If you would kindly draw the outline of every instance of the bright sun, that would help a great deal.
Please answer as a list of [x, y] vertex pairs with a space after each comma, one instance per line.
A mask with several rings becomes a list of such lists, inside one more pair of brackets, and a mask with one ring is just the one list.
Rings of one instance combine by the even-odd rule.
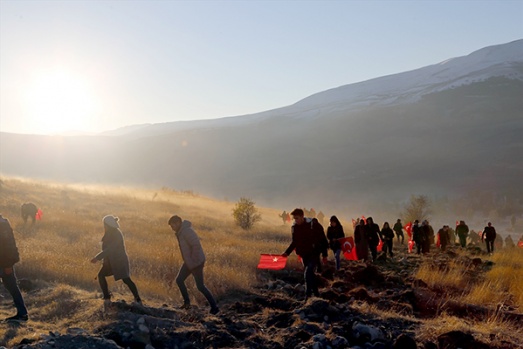
[[88, 80], [66, 70], [56, 69], [38, 75], [34, 80], [27, 92], [25, 107], [29, 115], [31, 122], [37, 124], [37, 129], [43, 133], [58, 133], [66, 131], [87, 131], [93, 128], [91, 122], [93, 115], [96, 111], [97, 107], [95, 97]]

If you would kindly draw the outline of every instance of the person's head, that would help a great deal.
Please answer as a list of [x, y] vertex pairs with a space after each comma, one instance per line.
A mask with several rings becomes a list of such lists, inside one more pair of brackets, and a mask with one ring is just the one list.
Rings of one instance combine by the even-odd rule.
[[488, 227], [491, 227], [492, 224], [490, 223], [492, 222], [488, 222]]
[[459, 225], [463, 225], [466, 223], [462, 220], [461, 219], [459, 223], [461, 224]]
[[401, 223], [401, 219], [397, 219], [397, 223]]
[[338, 226], [342, 226], [341, 225], [338, 218], [334, 215], [332, 217], [331, 215], [330, 221], [330, 225], [334, 227]]
[[419, 224], [419, 220], [416, 219], [414, 222], [415, 225], [418, 225]]
[[444, 225], [443, 228], [446, 232], [449, 228], [449, 226], [448, 225]]
[[169, 225], [173, 231], [178, 232], [180, 229], [182, 224], [182, 220], [179, 216], [175, 215], [174, 215], [172, 216], [171, 216], [168, 222]]
[[365, 221], [362, 219], [360, 220], [359, 221], [359, 225], [364, 226], [365, 225]]
[[368, 217], [367, 219], [367, 223], [369, 224], [373, 224], [373, 218], [372, 217]]
[[384, 222], [383, 227], [384, 228], [382, 229], [389, 228], [389, 223], [388, 222]]
[[106, 215], [102, 220], [103, 223], [105, 228], [119, 229], [120, 227], [118, 222], [119, 220], [119, 218], [115, 216], [110, 215]]
[[303, 223], [305, 221], [304, 218], [304, 212], [302, 209], [298, 208], [295, 208], [291, 213], [293, 220], [294, 218], [295, 223], [299, 225]]

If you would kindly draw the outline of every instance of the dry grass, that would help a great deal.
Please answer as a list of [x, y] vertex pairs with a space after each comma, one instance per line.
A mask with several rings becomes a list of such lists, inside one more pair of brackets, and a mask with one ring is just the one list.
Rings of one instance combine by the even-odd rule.
[[[101, 220], [107, 213], [120, 217], [121, 225], [130, 259], [132, 276], [145, 301], [153, 299], [176, 303], [181, 301], [178, 289], [169, 285], [182, 263], [181, 257], [175, 237], [166, 222], [172, 214], [177, 214], [191, 222], [199, 235], [207, 258], [205, 271], [206, 283], [210, 290], [219, 298], [229, 291], [236, 289], [247, 289], [256, 283], [256, 267], [260, 253], [282, 253], [290, 240], [289, 227], [282, 224], [277, 211], [261, 207], [262, 220], [252, 231], [244, 231], [235, 225], [231, 214], [235, 203], [209, 199], [189, 193], [164, 189], [157, 191], [143, 189], [54, 184], [16, 179], [4, 179], [0, 199], [0, 212], [12, 222], [22, 261], [17, 266], [18, 277], [72, 285], [87, 291], [98, 291], [99, 287], [95, 277], [101, 265], [92, 265], [89, 261], [100, 249], [103, 230]], [[42, 221], [37, 222], [32, 229], [29, 224], [24, 226], [18, 209], [23, 202], [34, 202], [44, 213]], [[125, 298], [132, 298], [125, 285], [119, 281], [109, 285], [113, 293], [121, 292]], [[192, 295], [203, 302], [190, 277], [188, 284]]]
[[495, 307], [500, 304], [509, 305], [520, 310], [523, 309], [523, 250], [514, 248], [512, 249], [505, 249], [495, 254], [490, 258], [494, 263], [491, 269], [479, 277], [480, 272], [466, 267], [456, 260], [452, 260], [448, 263], [449, 268], [443, 271], [436, 268], [431, 264], [427, 263], [421, 265], [417, 272], [416, 277], [426, 282], [432, 289], [445, 289], [455, 300], [470, 304]]

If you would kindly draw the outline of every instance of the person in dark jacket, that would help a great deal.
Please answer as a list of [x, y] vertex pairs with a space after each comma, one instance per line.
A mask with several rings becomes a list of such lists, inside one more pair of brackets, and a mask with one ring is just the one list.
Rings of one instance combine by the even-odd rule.
[[24, 226], [27, 222], [28, 218], [32, 219], [31, 220], [31, 224], [35, 224], [36, 215], [38, 211], [38, 209], [35, 204], [31, 203], [25, 203], [21, 205], [21, 216], [24, 222]]
[[425, 254], [429, 253], [430, 251], [431, 240], [431, 236], [433, 236], [433, 229], [431, 233], [431, 228], [427, 220], [423, 220], [421, 228], [422, 240], [422, 253]]
[[401, 219], [397, 219], [397, 221], [393, 227], [393, 229], [397, 236], [398, 242], [399, 244], [400, 242], [400, 236], [401, 238], [401, 244], [405, 243], [404, 242], [404, 238], [403, 227], [401, 221]]
[[339, 240], [345, 237], [343, 227], [336, 216], [332, 216], [330, 219], [330, 225], [327, 230], [327, 238], [329, 242], [329, 246], [332, 250], [334, 254], [335, 258], [336, 266], [336, 270], [340, 270], [340, 256], [342, 249], [341, 244]]
[[468, 234], [469, 233], [469, 229], [468, 227], [463, 220], [462, 220], [456, 228], [456, 235], [458, 235], [461, 247], [464, 248], [466, 247]]
[[306, 300], [313, 294], [318, 297], [319, 292], [315, 277], [315, 272], [317, 267], [320, 254], [323, 256], [323, 264], [327, 263], [327, 254], [328, 242], [323, 231], [314, 226], [311, 221], [305, 220], [303, 209], [297, 208], [291, 212], [295, 223], [291, 226], [292, 240], [289, 246], [281, 256], [288, 256], [295, 250], [297, 255], [301, 256], [305, 271], [304, 275], [306, 286]]
[[28, 312], [22, 295], [18, 286], [14, 266], [19, 260], [19, 255], [12, 228], [8, 220], [0, 215], [0, 277], [5, 287], [10, 294], [17, 310], [17, 314], [11, 317], [9, 317], [4, 321], [11, 322], [26, 322], [28, 319]]
[[380, 235], [383, 241], [383, 251], [386, 255], [387, 251], [388, 251], [391, 258], [393, 257], [393, 250], [392, 252], [393, 246], [394, 232], [390, 227], [388, 221], [383, 224], [382, 230], [380, 231]]
[[104, 229], [105, 233], [102, 239], [102, 251], [98, 253], [95, 257], [91, 259], [91, 263], [95, 263], [103, 259], [102, 267], [97, 276], [103, 294], [105, 310], [108, 310], [111, 304], [111, 295], [108, 288], [108, 284], [106, 278], [108, 276], [114, 276], [115, 281], [122, 280], [128, 287], [132, 293], [137, 303], [141, 304], [142, 302], [135, 284], [130, 277], [130, 270], [129, 261], [125, 246], [123, 234], [120, 229], [119, 218], [111, 215], [108, 215], [103, 218]]
[[374, 224], [373, 219], [372, 217], [368, 217], [366, 221], [365, 229], [366, 231], [366, 236], [368, 241], [368, 245], [372, 255], [373, 261], [376, 261], [377, 255], [377, 247], [380, 241], [380, 237], [379, 235], [380, 231], [379, 227], [375, 222]]
[[491, 222], [488, 222], [487, 226], [484, 228], [482, 236], [482, 242], [483, 240], [486, 242], [487, 252], [491, 255], [494, 251], [494, 242], [496, 238], [496, 231], [494, 227], [492, 226]]
[[190, 298], [184, 281], [192, 274], [197, 288], [206, 298], [211, 308], [210, 310], [211, 314], [216, 314], [220, 311], [212, 294], [204, 284], [204, 280], [203, 271], [206, 259], [200, 240], [193, 228], [191, 222], [187, 220], [182, 220], [178, 215], [174, 215], [169, 219], [168, 223], [175, 234], [178, 241], [181, 254], [184, 262], [180, 269], [176, 278], [176, 282], [182, 295], [184, 302], [182, 308], [187, 309], [190, 307]]
[[358, 260], [362, 260], [367, 261], [369, 257], [369, 248], [367, 236], [366, 237], [365, 223], [363, 220], [359, 220], [358, 224], [354, 227], [354, 239], [356, 247], [356, 252]]
[[448, 225], [444, 225], [441, 229], [440, 228], [437, 234], [438, 234], [440, 245], [441, 251], [445, 251], [447, 247], [450, 243], [449, 227]]
[[421, 254], [423, 242], [424, 242], [424, 235], [419, 225], [419, 221], [415, 220], [413, 225], [412, 228], [412, 240], [415, 242], [417, 254]]

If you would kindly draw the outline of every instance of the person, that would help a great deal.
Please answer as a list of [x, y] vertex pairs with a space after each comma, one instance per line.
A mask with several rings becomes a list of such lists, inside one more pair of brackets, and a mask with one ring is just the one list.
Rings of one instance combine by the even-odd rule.
[[281, 215], [278, 216], [281, 217], [284, 225], [286, 222], [287, 214], [288, 213], [284, 210]]
[[176, 278], [176, 283], [182, 295], [184, 303], [181, 308], [187, 309], [190, 308], [190, 301], [188, 292], [184, 281], [192, 274], [197, 288], [206, 298], [210, 306], [210, 314], [216, 314], [220, 311], [212, 294], [205, 285], [203, 271], [206, 259], [200, 240], [192, 226], [191, 222], [187, 220], [183, 220], [178, 215], [174, 215], [169, 218], [168, 224], [174, 232], [179, 244], [179, 248], [183, 259], [183, 263]]
[[12, 228], [9, 221], [0, 214], [0, 277], [4, 286], [10, 294], [12, 298], [17, 311], [16, 315], [6, 318], [5, 321], [10, 322], [24, 322], [28, 321], [28, 312], [22, 295], [18, 286], [14, 266], [20, 260], [18, 251]]
[[383, 252], [387, 253], [387, 249], [391, 258], [393, 257], [393, 246], [394, 232], [390, 227], [388, 221], [383, 224], [382, 230], [380, 231], [380, 235], [383, 241]]
[[514, 248], [516, 246], [511, 236], [512, 235], [508, 235], [505, 239], [505, 247], [508, 248]]
[[482, 241], [486, 241], [487, 253], [491, 256], [494, 251], [494, 242], [496, 238], [496, 231], [491, 222], [488, 222], [487, 226], [484, 228], [482, 236]]
[[374, 224], [373, 219], [372, 217], [368, 217], [366, 221], [366, 236], [368, 240], [368, 245], [371, 252], [372, 257], [373, 261], [376, 261], [377, 255], [377, 247], [380, 241], [380, 239], [379, 235], [380, 231], [379, 227], [375, 222]]
[[422, 245], [424, 241], [423, 236], [424, 238], [424, 235], [419, 225], [419, 221], [416, 219], [412, 227], [412, 240], [415, 242], [417, 254], [420, 255], [422, 250]]
[[431, 238], [431, 228], [427, 220], [423, 220], [421, 228], [422, 242], [422, 254], [426, 254], [430, 252]]
[[354, 239], [356, 246], [356, 252], [358, 260], [362, 260], [367, 261], [369, 256], [369, 251], [368, 240], [366, 235], [365, 226], [365, 222], [362, 220], [360, 220], [354, 229]]
[[403, 227], [401, 221], [401, 219], [397, 219], [397, 221], [393, 227], [393, 229], [397, 236], [398, 242], [399, 244], [400, 242], [400, 236], [401, 238], [401, 244], [405, 243], [404, 242], [404, 238]]
[[38, 211], [38, 209], [35, 204], [31, 203], [23, 203], [21, 206], [21, 216], [24, 222], [24, 226], [27, 222], [28, 218], [31, 218], [31, 224], [35, 224], [36, 215]]
[[467, 237], [469, 232], [469, 228], [468, 227], [462, 219], [459, 224], [456, 228], [456, 233], [458, 236], [460, 244], [462, 248], [465, 248], [467, 243]]
[[305, 301], [313, 295], [319, 297], [319, 291], [316, 281], [315, 274], [320, 254], [323, 256], [323, 264], [327, 263], [327, 252], [328, 242], [322, 230], [318, 229], [310, 222], [305, 219], [303, 209], [297, 208], [291, 212], [294, 221], [291, 230], [292, 241], [282, 256], [288, 256], [295, 250], [297, 255], [301, 256], [304, 267], [304, 275], [306, 287], [306, 294]]
[[130, 277], [130, 270], [129, 259], [126, 250], [123, 233], [120, 229], [119, 218], [112, 215], [107, 215], [102, 220], [104, 228], [104, 235], [102, 238], [102, 251], [98, 253], [95, 257], [91, 259], [91, 263], [97, 263], [98, 261], [103, 260], [102, 266], [97, 276], [103, 295], [105, 311], [111, 306], [111, 295], [108, 288], [106, 277], [113, 275], [115, 281], [122, 280], [128, 286], [134, 297], [136, 303], [141, 304], [142, 301], [139, 295], [137, 287]]
[[343, 227], [337, 217], [334, 214], [330, 219], [330, 224], [327, 230], [327, 238], [329, 242], [329, 246], [332, 250], [334, 254], [335, 258], [336, 266], [336, 270], [340, 270], [340, 255], [342, 250], [340, 241], [337, 239], [341, 239], [345, 237]]
[[448, 225], [444, 225], [438, 232], [438, 234], [440, 245], [441, 251], [445, 251], [450, 242], [449, 230], [449, 226]]

